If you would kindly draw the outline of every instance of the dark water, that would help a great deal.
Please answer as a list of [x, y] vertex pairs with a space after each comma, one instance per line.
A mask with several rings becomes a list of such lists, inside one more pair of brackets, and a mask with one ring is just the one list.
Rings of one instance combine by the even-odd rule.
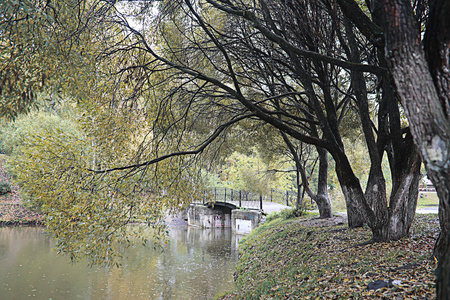
[[237, 246], [239, 237], [232, 234], [230, 230], [216, 229], [203, 229], [183, 227], [171, 227], [169, 243], [164, 252], [155, 251], [150, 247], [137, 246], [127, 251], [127, 263], [121, 268], [110, 268], [88, 267], [85, 263], [71, 264], [68, 258], [59, 256], [52, 248], [53, 242], [44, 233], [42, 228], [0, 228], [0, 300], [35, 299], [57, 300], [62, 299], [211, 299], [217, 294], [233, 289], [234, 285], [233, 278], [234, 267], [237, 261]]

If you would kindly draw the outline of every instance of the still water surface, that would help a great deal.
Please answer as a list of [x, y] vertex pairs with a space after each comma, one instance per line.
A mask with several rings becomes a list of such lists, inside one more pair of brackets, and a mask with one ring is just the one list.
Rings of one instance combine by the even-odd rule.
[[126, 264], [120, 268], [112, 268], [89, 267], [84, 263], [72, 264], [68, 258], [59, 256], [53, 249], [53, 241], [45, 235], [42, 228], [0, 228], [0, 300], [35, 299], [55, 300], [64, 299], [109, 299], [113, 300], [132, 299], [212, 299], [216, 294], [225, 292], [234, 288], [233, 273], [237, 259], [237, 248], [239, 236], [235, 236], [229, 229], [203, 229], [187, 227], [170, 227], [169, 242], [164, 252], [154, 250], [150, 247], [137, 246], [128, 251]]

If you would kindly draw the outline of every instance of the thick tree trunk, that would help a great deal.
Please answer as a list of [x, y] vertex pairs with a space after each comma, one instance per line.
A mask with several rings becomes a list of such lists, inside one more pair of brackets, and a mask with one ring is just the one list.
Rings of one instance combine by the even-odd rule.
[[[371, 227], [373, 235], [372, 239], [377, 242], [395, 240], [402, 238], [408, 235], [415, 213], [417, 203], [418, 187], [420, 176], [420, 165], [421, 161], [417, 151], [409, 138], [410, 143], [404, 143], [404, 147], [409, 149], [402, 152], [404, 156], [400, 163], [396, 164], [396, 177], [388, 208], [387, 203], [384, 177], [380, 174], [375, 172], [369, 176], [366, 193], [364, 194], [358, 180], [354, 175], [350, 166], [343, 161], [341, 164], [336, 163], [336, 170], [346, 201], [348, 216], [349, 227], [353, 228], [362, 226], [366, 223]], [[372, 202], [372, 207], [368, 204]]]
[[[366, 201], [373, 210], [375, 221], [367, 224], [371, 227], [373, 234], [373, 240], [378, 241], [396, 240], [407, 235], [413, 219], [417, 202], [417, 191], [413, 188], [418, 184], [419, 176], [418, 164], [414, 164], [414, 172], [410, 173], [410, 164], [417, 160], [417, 151], [412, 143], [412, 139], [404, 136], [401, 125], [397, 97], [394, 88], [394, 83], [388, 72], [379, 75], [380, 85], [382, 96], [380, 100], [377, 139], [374, 138], [372, 123], [367, 106], [367, 92], [363, 75], [359, 72], [351, 71], [352, 85], [359, 110], [362, 125], [371, 161], [371, 167], [365, 195]], [[355, 1], [351, 0], [337, 0], [346, 18], [344, 21], [349, 47], [347, 51], [350, 59], [356, 63], [360, 63], [360, 53], [353, 30], [354, 24], [377, 48], [380, 67], [387, 68], [384, 51], [384, 38], [379, 36], [383, 29], [374, 24], [381, 24], [384, 11], [372, 11], [372, 21], [368, 19]], [[388, 154], [391, 169], [393, 186], [389, 206], [387, 205], [385, 181], [381, 167], [381, 163], [384, 151]]]
[[[365, 80], [362, 72], [352, 71], [350, 76], [358, 110], [370, 160], [370, 172], [364, 197], [368, 205], [372, 209], [375, 216], [375, 221], [368, 224], [372, 228], [375, 240], [382, 239], [387, 235], [389, 231], [386, 227], [388, 223], [388, 212], [386, 196], [386, 185], [384, 175], [381, 166], [383, 151], [379, 151], [379, 148], [375, 138], [371, 118], [369, 113], [368, 94]], [[359, 47], [353, 29], [353, 25], [347, 17], [344, 22], [349, 46], [347, 52], [351, 60], [356, 63], [361, 63]], [[379, 139], [384, 137], [381, 135], [377, 135]], [[378, 132], [384, 133], [383, 130]]]
[[[435, 85], [437, 89], [442, 108], [448, 120], [450, 113], [450, 20], [449, 16], [450, 12], [450, 3], [447, 1], [437, 0], [431, 8], [429, 19], [424, 41], [427, 60]], [[441, 228], [441, 232], [435, 246], [434, 256], [440, 258], [449, 249], [448, 238], [448, 232], [450, 224], [450, 207], [446, 201], [440, 201], [439, 210], [439, 216]], [[448, 199], [449, 195], [449, 189], [441, 192], [443, 199]], [[447, 188], [450, 184], [446, 184]]]
[[341, 183], [341, 188], [344, 195], [345, 200], [346, 204], [347, 216], [348, 224], [349, 228], [355, 228], [362, 227], [366, 223], [366, 219], [364, 217], [363, 213], [359, 210], [357, 202], [359, 197], [360, 200], [364, 195], [361, 189], [355, 186], [346, 186]]
[[[439, 261], [439, 265], [438, 268], [436, 272], [437, 276], [437, 298], [435, 299], [441, 300], [446, 299], [450, 299], [450, 263], [450, 254], [447, 250]], [[447, 241], [448, 245], [449, 241]]]
[[[446, 121], [449, 126], [450, 106], [450, 6], [449, 1], [443, 0], [434, 0], [431, 5], [428, 23], [424, 41], [427, 60], [430, 71], [439, 96], [442, 110], [446, 118], [438, 121], [442, 122]], [[435, 246], [434, 254], [439, 260], [439, 264], [437, 272], [437, 299], [450, 299], [450, 238], [449, 234], [450, 222], [450, 168], [448, 160], [444, 165], [437, 165], [439, 169], [434, 171], [430, 176], [437, 189], [440, 201], [439, 208], [439, 216], [441, 232]], [[448, 147], [450, 143], [449, 136], [446, 136], [446, 140], [443, 141], [447, 147], [445, 152], [448, 156]], [[427, 170], [432, 167], [435, 168], [431, 163]]]
[[427, 170], [428, 175], [435, 185], [440, 200], [441, 244], [438, 250], [439, 262], [437, 274], [437, 299], [450, 299], [450, 258], [448, 238], [450, 203], [450, 124], [448, 119], [450, 90], [450, 60], [450, 21], [448, 17], [450, 13], [450, 3], [446, 0], [435, 0], [431, 8], [429, 22], [427, 26], [426, 46], [428, 54], [428, 64], [425, 58], [420, 35], [419, 26], [415, 20], [410, 1], [406, 0], [378, 0], [375, 8], [384, 16], [384, 29], [386, 41], [386, 56], [397, 87], [400, 99], [410, 122], [415, 142], [421, 154]]
[[350, 228], [354, 228], [361, 227], [365, 224], [375, 224], [375, 215], [367, 202], [358, 178], [356, 177], [346, 156], [344, 153], [338, 155], [338, 151], [334, 151], [334, 159], [336, 163], [336, 172], [346, 203], [348, 223]]
[[409, 169], [408, 173], [402, 176], [400, 186], [395, 190], [393, 190], [390, 199], [390, 204], [387, 216], [386, 215], [375, 212], [376, 218], [376, 223], [372, 226], [373, 240], [381, 242], [401, 239], [409, 234], [409, 230], [414, 219], [418, 195], [418, 188], [420, 177], [420, 157], [416, 153], [414, 163]]
[[319, 210], [320, 218], [332, 218], [331, 209], [331, 204], [328, 195], [328, 153], [325, 149], [317, 147], [317, 149], [319, 156], [319, 166], [318, 183], [318, 187], [317, 194], [314, 200], [317, 205]]
[[390, 159], [392, 167], [392, 191], [389, 203], [390, 211], [390, 226], [392, 229], [392, 239], [398, 239], [405, 236], [409, 233], [409, 229], [414, 219], [416, 207], [417, 207], [418, 188], [420, 177], [420, 170], [421, 160], [418, 151], [413, 142], [412, 135], [408, 132], [403, 141], [402, 145], [398, 145], [401, 149], [396, 152], [397, 156]]
[[[413, 222], [417, 205], [418, 192], [418, 188], [420, 177], [420, 169], [421, 161], [417, 151], [412, 150], [408, 161], [410, 162], [405, 165], [405, 169], [399, 170], [397, 179], [398, 185], [394, 184], [390, 199], [388, 222], [385, 227], [385, 231], [381, 232], [381, 236], [377, 237], [379, 240], [384, 241], [397, 240], [409, 235], [409, 230]], [[416, 147], [412, 146], [414, 150]]]
[[[449, 227], [449, 205], [443, 201], [439, 201], [439, 212], [440, 228], [441, 230], [437, 240], [436, 241], [435, 246], [433, 252], [433, 256], [440, 260], [445, 253], [449, 251], [449, 233], [448, 235]], [[449, 197], [449, 191], [447, 191], [447, 197]]]
[[430, 175], [430, 171], [428, 174], [435, 186], [440, 200], [440, 205], [439, 216], [441, 227], [441, 232], [435, 247], [434, 255], [439, 259], [439, 263], [437, 271], [437, 299], [450, 299], [450, 244], [450, 235], [448, 235], [450, 215], [449, 217], [450, 207], [450, 187], [448, 182], [450, 178], [450, 167], [447, 166], [444, 171]]
[[373, 212], [375, 219], [373, 223], [367, 223], [372, 230], [372, 240], [377, 241], [388, 241], [390, 236], [389, 231], [388, 225], [389, 223], [387, 202], [386, 195], [386, 185], [380, 164], [379, 168], [371, 168], [371, 172], [369, 175], [365, 196], [367, 202], [373, 210]]

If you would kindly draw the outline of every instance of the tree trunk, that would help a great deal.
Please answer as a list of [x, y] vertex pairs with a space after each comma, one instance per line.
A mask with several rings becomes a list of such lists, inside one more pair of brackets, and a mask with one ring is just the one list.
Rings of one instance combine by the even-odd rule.
[[296, 165], [297, 172], [299, 172], [301, 176], [302, 182], [304, 189], [309, 196], [314, 200], [318, 207], [319, 211], [320, 218], [332, 218], [331, 206], [328, 195], [328, 161], [327, 150], [323, 148], [316, 147], [319, 157], [318, 191], [316, 195], [310, 188], [308, 180], [306, 174], [305, 170], [302, 164], [295, 148], [285, 133], [281, 133], [284, 140], [294, 158]]
[[[440, 260], [441, 258], [446, 252], [450, 251], [449, 246], [449, 233], [448, 235], [449, 227], [449, 218], [450, 220], [449, 211], [449, 205], [444, 201], [439, 201], [439, 212], [440, 228], [441, 230], [436, 242], [433, 252], [433, 256]], [[445, 196], [449, 197], [450, 191], [448, 189]], [[442, 192], [438, 193], [440, 199], [440, 195], [446, 192], [440, 191]]]
[[[438, 119], [439, 123], [446, 121], [447, 128], [449, 127], [450, 103], [450, 7], [449, 1], [441, 0], [436, 0], [431, 4], [428, 23], [424, 41], [427, 60], [430, 71], [439, 96], [441, 107], [446, 119]], [[427, 170], [432, 168], [436, 170], [431, 173], [430, 178], [433, 182], [437, 190], [440, 201], [439, 206], [439, 216], [441, 231], [434, 250], [434, 256], [439, 259], [439, 264], [437, 272], [437, 299], [450, 299], [450, 238], [449, 234], [450, 222], [450, 168], [447, 156], [446, 165], [437, 165], [438, 169], [434, 164], [427, 165]], [[448, 148], [450, 141], [448, 136], [441, 136], [446, 139], [440, 141], [445, 143], [445, 152], [448, 156]]]
[[391, 169], [392, 177], [392, 190], [389, 203], [390, 209], [390, 222], [393, 232], [393, 239], [398, 239], [409, 234], [409, 229], [414, 219], [416, 207], [417, 207], [418, 188], [420, 177], [420, 170], [421, 160], [417, 148], [414, 144], [411, 134], [408, 131], [400, 148], [396, 153], [396, 157], [390, 159], [392, 165]]
[[[371, 228], [373, 234], [372, 239], [377, 242], [397, 240], [408, 235], [410, 227], [414, 218], [417, 203], [418, 187], [420, 176], [420, 165], [421, 161], [417, 151], [413, 144], [405, 143], [404, 147], [410, 147], [413, 148], [403, 153], [405, 157], [402, 164], [398, 164], [396, 172], [397, 176], [397, 183], [394, 188], [391, 195], [389, 209], [387, 205], [384, 177], [376, 173], [372, 174], [369, 178], [366, 193], [364, 194], [358, 180], [354, 175], [350, 166], [345, 163], [336, 164], [336, 170], [346, 201], [348, 216], [349, 228], [359, 227], [367, 223]], [[369, 206], [369, 199], [372, 199], [373, 209]]]
[[[372, 209], [375, 216], [375, 222], [368, 224], [372, 228], [374, 240], [383, 240], [385, 236], [389, 236], [389, 230], [385, 227], [388, 223], [388, 212], [386, 196], [386, 185], [384, 175], [381, 166], [383, 151], [380, 151], [374, 135], [372, 122], [369, 111], [368, 94], [365, 80], [362, 72], [351, 71], [351, 82], [357, 105], [362, 128], [364, 135], [370, 160], [370, 172], [364, 197], [368, 205]], [[361, 63], [359, 47], [353, 29], [353, 25], [348, 18], [344, 18], [344, 23], [349, 46], [347, 52], [350, 59], [356, 63]], [[382, 139], [383, 135], [378, 135], [379, 139]]]
[[363, 213], [359, 209], [357, 204], [358, 198], [364, 197], [361, 189], [354, 186], [348, 186], [341, 184], [342, 193], [343, 192], [346, 204], [347, 216], [348, 224], [349, 228], [356, 228], [364, 226], [366, 222]]
[[303, 205], [303, 196], [302, 188], [300, 171], [296, 167], [296, 177], [297, 189], [296, 206], [296, 210], [300, 210]]
[[336, 172], [346, 203], [348, 223], [350, 228], [354, 228], [361, 227], [365, 224], [375, 224], [375, 216], [366, 199], [361, 187], [359, 179], [355, 175], [347, 158], [344, 152], [340, 154], [338, 151], [333, 151], [334, 157], [336, 164]]
[[448, 238], [450, 198], [450, 124], [448, 119], [450, 90], [449, 62], [450, 52], [450, 3], [445, 0], [435, 0], [431, 8], [427, 27], [426, 46], [428, 57], [428, 64], [425, 58], [419, 28], [414, 16], [410, 0], [378, 0], [375, 9], [382, 13], [386, 43], [386, 56], [389, 63], [389, 67], [396, 83], [399, 96], [410, 123], [415, 142], [421, 154], [427, 170], [428, 175], [435, 185], [440, 201], [440, 210], [441, 236], [439, 240], [441, 244], [438, 250], [439, 262], [437, 274], [437, 299], [450, 299], [450, 258]]
[[388, 226], [389, 222], [387, 202], [386, 195], [386, 185], [384, 177], [381, 168], [381, 164], [377, 167], [372, 166], [370, 172], [365, 193], [365, 197], [368, 204], [372, 209], [375, 219], [373, 223], [368, 223], [369, 227], [371, 227], [372, 233], [372, 240], [377, 241], [389, 241], [390, 232]]
[[373, 233], [373, 240], [379, 242], [384, 242], [401, 239], [409, 234], [409, 230], [413, 222], [417, 205], [418, 192], [418, 188], [420, 177], [420, 169], [421, 161], [417, 151], [415, 151], [411, 156], [412, 163], [405, 171], [398, 180], [401, 182], [397, 188], [392, 190], [389, 203], [390, 203], [389, 208], [386, 215], [384, 212], [381, 213], [374, 208], [374, 212], [376, 216], [376, 222], [372, 225], [370, 225]]
[[418, 192], [418, 188], [420, 177], [420, 169], [421, 161], [417, 151], [411, 151], [409, 159], [410, 162], [405, 165], [406, 168], [399, 174], [397, 180], [400, 183], [397, 185], [393, 184], [393, 189], [390, 198], [389, 213], [387, 222], [380, 231], [374, 234], [374, 240], [383, 241], [397, 240], [409, 235], [409, 230], [413, 222], [417, 205]]
[[[393, 80], [388, 72], [379, 75], [380, 85], [382, 96], [379, 103], [377, 141], [373, 134], [373, 127], [367, 107], [367, 92], [363, 75], [359, 72], [351, 71], [352, 85], [359, 110], [362, 126], [371, 160], [371, 167], [365, 195], [365, 199], [372, 209], [375, 216], [375, 223], [368, 223], [373, 233], [373, 241], [386, 241], [399, 239], [407, 235], [415, 214], [418, 191], [413, 188], [418, 185], [420, 161], [410, 136], [405, 136], [401, 126], [398, 102]], [[368, 19], [355, 1], [351, 0], [339, 0], [338, 2], [346, 18], [344, 21], [349, 47], [346, 51], [350, 59], [356, 63], [360, 63], [360, 53], [352, 27], [356, 25], [363, 34], [376, 46], [379, 64], [383, 68], [388, 69], [384, 51], [384, 39], [378, 35], [383, 32], [376, 24], [383, 24], [382, 17], [386, 12], [382, 10], [372, 10], [372, 22]], [[389, 205], [387, 205], [385, 180], [381, 167], [381, 163], [385, 150], [388, 155], [390, 164], [393, 184]], [[409, 163], [415, 165], [411, 170]]]
[[[304, 196], [304, 192], [302, 186], [303, 185], [299, 182], [298, 181], [297, 196], [296, 205], [296, 209], [299, 210], [303, 207]], [[298, 176], [300, 175], [298, 174], [297, 174]]]
[[429, 176], [436, 188], [440, 201], [439, 217], [441, 226], [441, 231], [435, 247], [434, 255], [439, 259], [439, 264], [437, 270], [437, 286], [437, 299], [450, 299], [450, 270], [449, 266], [450, 262], [450, 237], [448, 233], [450, 216], [449, 217], [450, 207], [450, 187], [448, 181], [450, 177], [449, 167], [447, 165], [446, 170]]
[[[435, 299], [441, 300], [446, 299], [450, 299], [450, 293], [449, 295], [450, 289], [450, 252], [446, 251], [439, 261], [439, 265], [437, 271], [436, 270], [437, 277], [437, 281], [436, 279], [437, 285], [437, 298]], [[447, 241], [448, 245], [449, 241]]]
[[[430, 10], [429, 21], [424, 40], [426, 55], [430, 71], [435, 85], [437, 89], [442, 108], [448, 120], [450, 113], [450, 20], [449, 16], [450, 12], [450, 3], [447, 1], [436, 0]], [[439, 258], [449, 249], [448, 238], [448, 232], [450, 224], [450, 205], [444, 201], [440, 201], [439, 208], [439, 216], [441, 228], [441, 232], [435, 246], [434, 256]], [[448, 199], [449, 195], [449, 189], [445, 191], [441, 191], [443, 199]], [[445, 178], [437, 178], [437, 180], [441, 180]], [[447, 182], [446, 187], [450, 186]]]
[[328, 195], [328, 153], [325, 149], [317, 147], [317, 149], [319, 156], [319, 166], [318, 183], [318, 187], [317, 194], [314, 200], [317, 205], [319, 210], [320, 218], [332, 218], [331, 208], [331, 204]]

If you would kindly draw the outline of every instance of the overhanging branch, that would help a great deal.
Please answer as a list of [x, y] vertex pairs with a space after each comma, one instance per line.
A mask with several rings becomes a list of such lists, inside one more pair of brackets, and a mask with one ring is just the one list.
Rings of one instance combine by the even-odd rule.
[[132, 169], [137, 169], [142, 167], [151, 165], [173, 157], [181, 156], [194, 155], [201, 153], [208, 146], [227, 128], [232, 125], [240, 121], [251, 117], [256, 114], [250, 113], [248, 114], [242, 115], [231, 120], [218, 126], [215, 130], [197, 149], [193, 150], [174, 152], [156, 158], [142, 163], [102, 170], [98, 170], [88, 169], [88, 171], [98, 174], [102, 174], [111, 172], [116, 171]]

